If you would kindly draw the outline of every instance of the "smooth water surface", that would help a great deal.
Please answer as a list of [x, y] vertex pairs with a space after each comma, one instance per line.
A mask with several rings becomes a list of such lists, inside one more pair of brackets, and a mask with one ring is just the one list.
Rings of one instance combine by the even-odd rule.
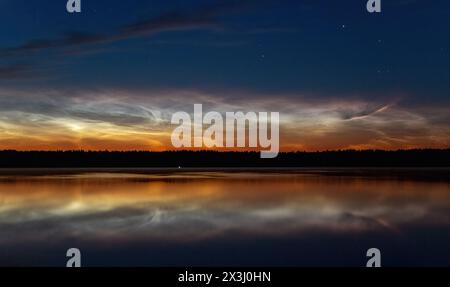
[[340, 172], [322, 170], [222, 171], [82, 171], [52, 172], [36, 170], [19, 174], [4, 171], [0, 177], [0, 265], [48, 265], [65, 266], [67, 248], [77, 247], [82, 251], [82, 265], [87, 266], [222, 266], [365, 266], [366, 250], [373, 247], [382, 249], [382, 265], [450, 265], [450, 184], [448, 180], [419, 179], [415, 176], [390, 177], [390, 173]]

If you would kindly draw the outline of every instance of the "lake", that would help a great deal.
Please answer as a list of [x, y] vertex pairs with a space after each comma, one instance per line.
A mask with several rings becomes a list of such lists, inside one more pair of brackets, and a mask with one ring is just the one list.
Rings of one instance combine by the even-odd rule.
[[34, 170], [0, 170], [0, 266], [65, 266], [67, 249], [74, 247], [81, 249], [83, 266], [366, 266], [366, 250], [373, 247], [381, 249], [383, 266], [450, 266], [450, 171], [445, 169], [397, 169], [320, 169], [202, 170], [190, 169], [170, 170], [120, 169], [88, 170], [51, 170], [38, 169]]

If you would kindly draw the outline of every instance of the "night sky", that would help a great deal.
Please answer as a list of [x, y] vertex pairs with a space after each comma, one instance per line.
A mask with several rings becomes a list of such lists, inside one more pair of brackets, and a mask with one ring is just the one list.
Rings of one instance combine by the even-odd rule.
[[205, 110], [226, 111], [268, 111], [281, 112], [280, 143], [283, 150], [367, 149], [430, 148], [450, 147], [450, 0], [382, 0], [382, 13], [369, 14], [366, 9], [366, 0], [299, 0], [295, 1], [269, 0], [232, 1], [194, 0], [147, 1], [139, 0], [82, 0], [82, 14], [66, 13], [66, 0], [0, 0], [0, 149], [37, 150], [75, 149], [146, 150], [170, 150], [171, 114], [176, 111], [193, 112], [193, 103], [202, 103]]

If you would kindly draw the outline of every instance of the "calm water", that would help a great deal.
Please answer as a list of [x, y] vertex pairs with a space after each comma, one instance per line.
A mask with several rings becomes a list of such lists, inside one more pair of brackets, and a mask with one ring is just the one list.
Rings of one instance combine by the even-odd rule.
[[186, 172], [166, 171], [124, 171], [120, 172], [70, 171], [57, 173], [40, 170], [18, 175], [4, 170], [0, 178], [0, 265], [66, 265], [65, 251], [70, 247], [81, 248], [83, 265], [144, 266], [214, 266], [218, 265], [243, 266], [364, 266], [366, 261], [365, 252], [370, 247], [382, 249], [382, 265], [450, 265], [450, 184], [448, 179], [427, 178], [422, 176], [435, 171], [417, 171], [407, 176], [392, 176], [391, 172], [346, 172], [329, 170], [297, 171], [232, 172], [228, 171], [190, 171]]

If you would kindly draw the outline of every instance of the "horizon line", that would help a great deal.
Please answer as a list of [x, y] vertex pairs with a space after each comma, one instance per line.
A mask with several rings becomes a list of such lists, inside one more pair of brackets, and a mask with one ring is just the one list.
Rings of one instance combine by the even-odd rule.
[[[58, 150], [24, 150], [6, 149], [2, 149], [0, 153], [9, 152], [25, 153], [40, 152], [53, 153], [76, 152], [99, 153], [175, 153], [179, 152], [188, 153], [186, 152], [193, 153], [205, 152], [214, 153], [259, 153], [259, 150], [247, 150], [243, 151], [231, 150], [210, 150], [206, 149], [192, 150], [164, 150], [160, 151], [144, 150], [107, 150], [109, 149], [101, 150], [78, 149]], [[424, 148], [390, 149], [338, 149], [322, 150], [310, 151], [302, 150], [284, 151], [280, 151], [279, 154], [300, 153], [315, 153], [338, 152], [394, 152], [417, 151], [450, 151], [450, 147], [445, 148]]]

